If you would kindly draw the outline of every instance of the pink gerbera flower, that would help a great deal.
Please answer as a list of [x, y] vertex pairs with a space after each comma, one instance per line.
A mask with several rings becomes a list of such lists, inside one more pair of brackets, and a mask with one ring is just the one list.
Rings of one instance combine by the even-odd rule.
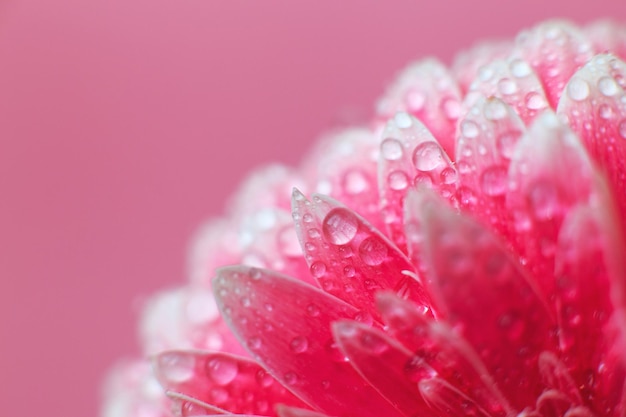
[[377, 118], [369, 129], [352, 129], [325, 139], [297, 172], [277, 166], [253, 175], [235, 200], [230, 218], [211, 223], [199, 235], [192, 255], [190, 284], [162, 294], [149, 303], [141, 326], [146, 355], [152, 356], [158, 388], [147, 361], [122, 366], [111, 379], [105, 416], [143, 416], [238, 414], [291, 417], [470, 416], [616, 417], [626, 415], [626, 68], [626, 28], [603, 21], [581, 29], [566, 22], [548, 22], [520, 34], [514, 42], [479, 46], [460, 56], [450, 70], [434, 59], [420, 61], [405, 70], [379, 103]]

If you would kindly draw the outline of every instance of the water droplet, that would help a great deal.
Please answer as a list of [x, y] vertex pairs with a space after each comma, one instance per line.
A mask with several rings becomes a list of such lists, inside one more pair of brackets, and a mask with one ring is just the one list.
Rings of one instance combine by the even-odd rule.
[[525, 331], [525, 324], [518, 314], [513, 312], [511, 312], [500, 317], [498, 321], [498, 325], [505, 331], [508, 337], [512, 341], [518, 341], [523, 335]]
[[464, 120], [461, 124], [461, 134], [467, 138], [473, 138], [477, 137], [479, 133], [479, 129], [476, 123], [470, 120]]
[[395, 115], [394, 119], [395, 123], [398, 128], [405, 129], [411, 127], [413, 123], [410, 115], [405, 112], [400, 112]]
[[194, 376], [195, 368], [195, 358], [191, 355], [181, 353], [173, 352], [159, 355], [157, 364], [160, 372], [166, 379], [174, 383], [181, 383], [190, 379]]
[[309, 223], [313, 222], [313, 218], [312, 214], [308, 213], [305, 213], [302, 218], [305, 223]]
[[285, 383], [288, 385], [294, 385], [298, 382], [298, 378], [296, 374], [293, 372], [288, 372], [284, 375]]
[[420, 186], [432, 187], [433, 182], [432, 178], [428, 173], [424, 172], [420, 173], [418, 173], [414, 178], [413, 182], [416, 186]]
[[444, 184], [453, 184], [456, 182], [457, 178], [457, 173], [455, 169], [450, 167], [443, 169], [439, 176]]
[[531, 92], [527, 94], [525, 99], [526, 107], [531, 110], [539, 110], [545, 108], [547, 105], [545, 98], [540, 94], [536, 92]]
[[327, 241], [335, 245], [343, 245], [351, 242], [357, 234], [358, 228], [358, 221], [355, 215], [347, 209], [343, 208], [333, 208], [326, 216], [323, 221], [322, 227], [324, 236]]
[[492, 67], [488, 66], [483, 66], [479, 68], [478, 72], [478, 76], [480, 80], [484, 82], [488, 81], [493, 77], [494, 73], [494, 71]]
[[511, 159], [515, 146], [519, 137], [521, 133], [518, 131], [508, 131], [501, 134], [496, 140], [496, 144], [498, 151], [503, 158], [507, 159]]
[[241, 297], [241, 302], [242, 306], [246, 308], [251, 306], [251, 300], [247, 297], [243, 297], [242, 299]]
[[554, 218], [560, 212], [560, 202], [559, 200], [558, 191], [554, 185], [546, 181], [538, 181], [529, 188], [528, 197], [529, 204], [535, 218], [542, 221]]
[[266, 388], [272, 385], [273, 383], [273, 379], [266, 371], [261, 369], [256, 374], [255, 378], [257, 383], [262, 387]]
[[407, 94], [406, 98], [407, 106], [411, 112], [416, 113], [422, 110], [425, 104], [426, 98], [422, 92], [413, 90]]
[[370, 353], [370, 354], [379, 355], [387, 351], [389, 347], [382, 338], [376, 335], [365, 332], [360, 333], [359, 341], [362, 349]]
[[618, 131], [621, 137], [625, 139], [626, 139], [626, 120], [622, 120], [619, 124], [618, 127]]
[[309, 317], [318, 317], [320, 314], [320, 308], [314, 304], [308, 304], [306, 308], [306, 312]]
[[406, 173], [400, 170], [396, 170], [391, 172], [388, 176], [388, 183], [389, 187], [393, 190], [399, 191], [403, 190], [407, 188], [409, 183], [409, 179]]
[[349, 194], [354, 195], [362, 193], [368, 190], [370, 186], [370, 183], [366, 175], [360, 170], [356, 169], [351, 170], [344, 175], [343, 187]]
[[493, 99], [488, 101], [485, 105], [484, 110], [484, 114], [487, 119], [494, 121], [504, 119], [507, 115], [507, 110], [506, 106], [502, 101]]
[[506, 167], [502, 166], [492, 166], [485, 169], [481, 174], [480, 181], [482, 191], [487, 195], [493, 197], [504, 195], [507, 189], [507, 183], [508, 175]]
[[510, 70], [513, 76], [519, 78], [526, 77], [531, 73], [531, 69], [527, 62], [521, 59], [513, 59], [510, 64]]
[[383, 242], [378, 237], [374, 236], [370, 236], [362, 241], [359, 247], [359, 255], [363, 262], [368, 265], [373, 266], [379, 265], [384, 262], [388, 254], [388, 250], [387, 245]]
[[449, 120], [456, 120], [460, 116], [461, 110], [461, 105], [457, 99], [450, 97], [443, 99], [441, 105], [443, 112]]
[[262, 344], [261, 338], [257, 337], [251, 337], [247, 342], [248, 346], [253, 350], [257, 350], [261, 348]]
[[312, 263], [310, 267], [310, 271], [313, 277], [316, 278], [320, 278], [324, 276], [326, 272], [326, 264], [320, 261], [315, 261], [317, 262]]
[[306, 351], [308, 347], [308, 342], [306, 338], [301, 336], [300, 336], [293, 338], [290, 343], [290, 347], [291, 351], [297, 354], [297, 353], [301, 353]]
[[415, 150], [413, 154], [413, 162], [416, 168], [420, 171], [425, 171], [423, 172], [432, 171], [444, 163], [442, 151], [438, 144], [432, 141], [428, 141], [420, 144]]
[[618, 93], [619, 87], [614, 79], [610, 77], [605, 76], [598, 80], [598, 87], [601, 93], [606, 96], [613, 96]]
[[225, 386], [234, 380], [238, 373], [238, 364], [232, 359], [227, 357], [211, 358], [207, 363], [207, 372], [209, 377], [218, 385]]
[[307, 233], [310, 238], [315, 239], [319, 238], [321, 235], [319, 229], [315, 228], [310, 228], [312, 229], [308, 229]]
[[323, 380], [321, 383], [322, 388], [325, 390], [327, 390], [330, 386], [330, 381], [326, 380]]
[[381, 144], [381, 153], [384, 158], [391, 161], [400, 159], [403, 155], [403, 150], [402, 145], [397, 139], [391, 138], [386, 138]]
[[510, 95], [515, 93], [518, 91], [518, 87], [516, 83], [512, 80], [508, 78], [502, 78], [502, 79], [498, 81], [497, 87], [499, 92], [504, 95]]
[[570, 98], [576, 101], [580, 101], [584, 100], [589, 96], [590, 92], [589, 84], [581, 78], [573, 78], [569, 83], [567, 87], [567, 93]]
[[343, 272], [345, 277], [351, 278], [355, 276], [356, 272], [354, 267], [350, 265], [348, 265], [344, 267]]
[[470, 206], [476, 204], [477, 198], [475, 193], [471, 188], [464, 186], [460, 186], [457, 191], [457, 197], [460, 203], [465, 206]]
[[609, 119], [614, 115], [613, 110], [611, 106], [606, 104], [601, 104], [598, 108], [598, 114], [600, 118], [605, 119]]
[[228, 401], [229, 397], [228, 391], [222, 388], [215, 387], [210, 390], [210, 395], [212, 399], [213, 403], [217, 405], [222, 404]]

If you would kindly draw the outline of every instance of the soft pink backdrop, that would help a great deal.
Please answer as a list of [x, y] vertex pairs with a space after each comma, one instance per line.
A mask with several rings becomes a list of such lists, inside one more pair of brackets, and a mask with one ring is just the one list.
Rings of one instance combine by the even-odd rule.
[[521, 28], [548, 17], [562, 15], [581, 23], [605, 15], [626, 21], [626, 3], [620, 0], [564, 1], [416, 1], [391, 2], [368, 0], [317, 1], [105, 0], [0, 1], [0, 405], [2, 415], [96, 416], [99, 405], [99, 380], [116, 358], [137, 354], [135, 325], [137, 297], [184, 280], [185, 251], [189, 236], [204, 218], [220, 213], [226, 198], [248, 170], [265, 162], [277, 160], [295, 164], [316, 136], [328, 128], [368, 118], [374, 101], [396, 71], [413, 58], [433, 53], [449, 63], [453, 52], [483, 37], [512, 36]]

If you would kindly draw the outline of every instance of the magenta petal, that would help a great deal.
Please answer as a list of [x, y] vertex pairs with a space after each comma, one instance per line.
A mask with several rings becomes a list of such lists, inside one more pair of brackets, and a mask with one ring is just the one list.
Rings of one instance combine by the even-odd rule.
[[276, 410], [279, 417], [331, 417], [324, 414], [318, 412], [310, 411], [310, 410], [291, 407], [279, 405]]
[[233, 413], [255, 413], [273, 416], [275, 404], [282, 403], [301, 407], [305, 405], [282, 386], [254, 361], [228, 354], [222, 353], [172, 351], [162, 353], [155, 358], [156, 376], [167, 391], [179, 393]]
[[386, 398], [399, 410], [406, 416], [428, 414], [429, 408], [422, 399], [417, 384], [420, 379], [432, 377], [435, 373], [433, 369], [423, 361], [419, 362], [413, 361], [413, 354], [405, 348], [380, 331], [360, 323], [348, 321], [333, 322], [333, 334], [341, 350], [345, 353], [353, 367], [382, 395]]
[[[353, 319], [359, 312], [349, 305], [307, 284], [273, 272], [240, 266], [220, 269], [213, 285], [219, 308], [231, 329], [247, 348], [252, 356], [279, 381], [297, 396], [307, 403], [326, 413], [339, 416], [398, 416], [397, 411], [361, 378], [334, 346], [330, 329], [331, 322], [341, 319]], [[349, 403], [344, 400], [351, 397]]]
[[420, 282], [415, 277], [415, 271], [409, 260], [386, 237], [353, 211], [325, 196], [313, 196], [311, 203], [299, 191], [294, 191], [293, 206], [294, 221], [312, 275], [319, 283], [323, 290], [343, 300], [362, 311], [371, 318], [379, 318], [375, 305], [374, 294], [380, 289], [390, 289], [430, 309], [430, 299]]
[[501, 416], [510, 415], [513, 411], [508, 403], [496, 386], [492, 378], [477, 354], [461, 337], [456, 334], [443, 323], [434, 321], [416, 309], [414, 305], [401, 299], [390, 293], [380, 293], [377, 298], [379, 308], [390, 334], [398, 340], [413, 353], [414, 357], [428, 364], [436, 372], [438, 376], [454, 386], [477, 403], [482, 408], [487, 411], [493, 416]]
[[424, 247], [436, 302], [445, 313], [450, 323], [476, 350], [499, 387], [518, 410], [533, 403], [541, 388], [537, 365], [539, 354], [544, 350], [553, 349], [555, 326], [548, 308], [519, 267], [519, 262], [506, 251], [501, 242], [484, 227], [472, 220], [455, 212], [431, 194], [423, 193], [415, 208], [421, 215], [424, 228]]

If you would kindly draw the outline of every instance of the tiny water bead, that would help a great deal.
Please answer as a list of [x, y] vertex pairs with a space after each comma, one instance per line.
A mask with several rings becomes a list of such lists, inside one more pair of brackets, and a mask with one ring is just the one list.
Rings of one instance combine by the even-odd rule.
[[227, 385], [237, 377], [238, 371], [238, 364], [232, 359], [225, 356], [224, 357], [214, 358], [210, 359], [207, 363], [207, 372], [209, 377], [218, 385], [224, 386]]
[[466, 120], [461, 123], [461, 132], [464, 137], [469, 138], [474, 138], [478, 136], [479, 132], [479, 128], [476, 123], [470, 120]]
[[624, 139], [626, 139], [626, 119], [620, 122], [618, 126], [618, 132], [620, 136]]
[[482, 191], [487, 195], [493, 197], [504, 195], [507, 191], [508, 177], [508, 172], [507, 167], [498, 165], [499, 166], [492, 166], [485, 169], [481, 175], [480, 182]]
[[325, 217], [322, 224], [322, 228], [325, 239], [330, 243], [337, 245], [344, 245], [350, 243], [356, 235], [358, 230], [358, 221], [354, 214], [344, 208], [333, 208]]
[[373, 266], [379, 265], [383, 263], [387, 257], [388, 253], [388, 248], [386, 244], [381, 241], [381, 239], [375, 236], [370, 236], [362, 241], [359, 247], [359, 255], [363, 262], [368, 265]]
[[388, 177], [388, 183], [390, 188], [395, 191], [400, 191], [405, 190], [408, 186], [410, 181], [407, 174], [403, 171], [399, 170], [391, 171]]
[[598, 88], [601, 93], [606, 96], [609, 97], [616, 95], [619, 91], [619, 87], [615, 80], [610, 77], [606, 76], [598, 79]]
[[559, 193], [559, 191], [555, 185], [548, 181], [540, 180], [529, 186], [528, 197], [528, 202], [536, 220], [543, 221], [550, 220], [559, 214], [562, 208]]
[[387, 138], [382, 141], [381, 146], [381, 153], [384, 158], [391, 161], [399, 160], [403, 155], [403, 148], [401, 143], [397, 139], [391, 138]]
[[166, 379], [171, 382], [176, 383], [181, 383], [193, 378], [195, 371], [195, 358], [191, 355], [174, 352], [159, 355], [157, 360], [159, 368]]
[[290, 347], [291, 351], [297, 354], [302, 353], [306, 351], [308, 347], [308, 341], [306, 337], [300, 336], [296, 336], [298, 337], [293, 338], [290, 343]]
[[504, 95], [510, 95], [515, 94], [518, 90], [518, 88], [517, 83], [509, 78], [503, 78], [498, 81], [498, 82], [497, 86], [500, 93]]
[[411, 117], [411, 116], [404, 112], [400, 112], [395, 115], [394, 119], [395, 123], [398, 128], [405, 129], [411, 127], [413, 124]]
[[580, 101], [584, 100], [589, 97], [590, 89], [589, 85], [586, 81], [581, 78], [573, 78], [569, 83], [567, 87], [567, 93], [570, 98], [576, 101]]
[[413, 154], [413, 162], [417, 170], [424, 172], [432, 171], [444, 164], [442, 150], [436, 142], [428, 141], [418, 145]]
[[539, 110], [543, 109], [547, 107], [547, 102], [545, 98], [539, 93], [535, 92], [531, 92], [527, 94], [525, 99], [526, 107], [531, 110]]
[[325, 263], [321, 261], [317, 261], [313, 263], [312, 263], [310, 267], [310, 271], [313, 277], [315, 278], [319, 278], [323, 277], [326, 273], [327, 268]]
[[515, 59], [510, 62], [509, 67], [512, 75], [518, 78], [522, 78], [527, 76], [531, 74], [532, 70], [530, 66], [529, 66], [527, 62], [521, 59]]

